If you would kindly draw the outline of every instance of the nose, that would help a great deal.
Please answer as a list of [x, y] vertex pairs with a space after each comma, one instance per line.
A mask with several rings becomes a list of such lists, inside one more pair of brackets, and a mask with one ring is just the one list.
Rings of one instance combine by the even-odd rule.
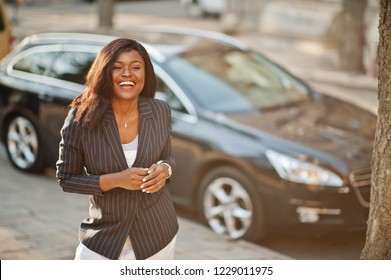
[[129, 75], [133, 74], [130, 68], [128, 67], [123, 67], [122, 75], [125, 76], [131, 76]]

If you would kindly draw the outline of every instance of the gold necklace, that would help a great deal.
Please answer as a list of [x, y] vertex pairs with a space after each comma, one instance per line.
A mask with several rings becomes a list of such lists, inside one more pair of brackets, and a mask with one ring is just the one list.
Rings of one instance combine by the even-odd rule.
[[[127, 118], [127, 120], [123, 122], [124, 124], [124, 128], [127, 128], [128, 124], [127, 125], [128, 122], [131, 118], [132, 117], [137, 105], [136, 103], [136, 105], [132, 111], [131, 115]], [[122, 119], [121, 120], [122, 122]]]

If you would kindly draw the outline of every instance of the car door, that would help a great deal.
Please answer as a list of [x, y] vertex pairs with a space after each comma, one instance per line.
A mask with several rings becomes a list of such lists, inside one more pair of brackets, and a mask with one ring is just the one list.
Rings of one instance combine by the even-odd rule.
[[156, 98], [166, 101], [170, 105], [172, 112], [172, 145], [176, 163], [169, 188], [175, 202], [182, 205], [189, 206], [192, 198], [192, 190], [191, 186], [194, 181], [197, 167], [197, 159], [200, 154], [200, 149], [199, 144], [192, 136], [198, 125], [198, 119], [196, 111], [194, 107], [182, 90], [172, 78], [162, 70], [159, 66], [155, 65], [155, 70], [157, 74], [157, 87]]
[[21, 52], [11, 59], [7, 72], [9, 81], [8, 84], [12, 85], [13, 91], [8, 98], [9, 102], [5, 106], [16, 107], [12, 100], [17, 100], [21, 99], [26, 100], [18, 102], [18, 107], [23, 109], [23, 115], [29, 118], [34, 124], [40, 136], [39, 139], [40, 154], [44, 153], [45, 164], [53, 168], [58, 156], [58, 145], [60, 138], [60, 129], [67, 113], [67, 107], [75, 96], [81, 93], [83, 86], [86, 73], [95, 58], [99, 47], [87, 45], [69, 45], [55, 44], [53, 45], [41, 45], [32, 47]]
[[68, 111], [68, 106], [75, 97], [83, 91], [86, 76], [95, 58], [97, 53], [101, 47], [88, 45], [63, 45], [61, 48], [47, 73], [45, 92], [42, 92], [40, 96], [43, 105], [40, 116], [41, 120], [46, 122], [47, 129], [45, 133], [49, 155], [52, 155], [49, 161], [53, 165], [58, 157], [58, 146], [60, 138], [60, 130]]

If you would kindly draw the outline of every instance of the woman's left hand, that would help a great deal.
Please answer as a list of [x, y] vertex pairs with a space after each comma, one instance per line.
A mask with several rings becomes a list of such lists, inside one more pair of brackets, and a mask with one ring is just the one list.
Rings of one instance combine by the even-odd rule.
[[141, 188], [143, 192], [149, 193], [153, 193], [158, 191], [166, 184], [166, 180], [168, 173], [168, 168], [166, 165], [162, 164], [158, 164], [154, 163], [156, 164], [152, 164], [150, 168], [149, 167], [148, 175], [143, 178], [143, 182], [140, 187]]

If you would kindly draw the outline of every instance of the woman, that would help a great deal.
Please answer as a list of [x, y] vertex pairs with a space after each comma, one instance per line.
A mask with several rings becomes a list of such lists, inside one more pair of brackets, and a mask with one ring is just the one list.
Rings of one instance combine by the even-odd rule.
[[156, 79], [151, 61], [145, 48], [135, 40], [120, 38], [107, 44], [98, 54], [87, 76], [85, 89], [70, 105], [71, 109], [61, 130], [60, 150], [56, 174], [60, 185], [64, 191], [89, 195], [90, 201], [89, 216], [81, 223], [79, 233], [80, 243], [76, 251], [75, 259], [173, 259], [175, 240], [178, 229], [177, 217], [168, 191], [165, 185], [171, 175], [171, 169], [175, 162], [171, 147], [171, 115], [169, 105], [154, 98], [156, 87]]

